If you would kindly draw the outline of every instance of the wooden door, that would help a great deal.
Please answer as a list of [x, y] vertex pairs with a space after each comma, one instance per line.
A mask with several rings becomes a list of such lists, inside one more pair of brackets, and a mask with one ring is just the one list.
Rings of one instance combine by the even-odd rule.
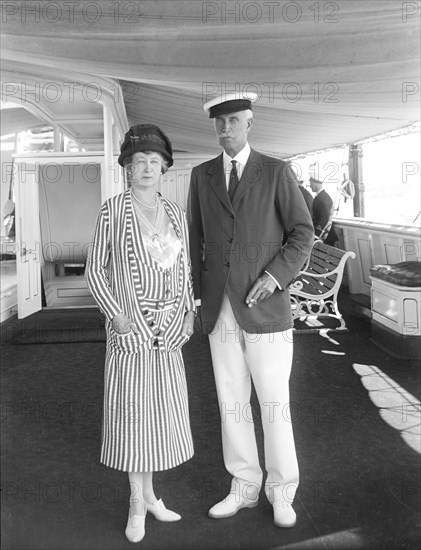
[[38, 166], [24, 162], [17, 162], [16, 201], [16, 207], [17, 277], [18, 299], [18, 318], [22, 319], [42, 309], [41, 272], [41, 257], [42, 249], [40, 236], [39, 213], [39, 198], [38, 183], [39, 179]]

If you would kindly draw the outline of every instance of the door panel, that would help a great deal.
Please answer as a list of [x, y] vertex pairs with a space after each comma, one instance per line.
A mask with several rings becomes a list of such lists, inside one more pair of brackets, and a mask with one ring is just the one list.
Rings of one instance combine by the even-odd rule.
[[18, 318], [22, 319], [42, 309], [41, 276], [41, 249], [39, 217], [38, 170], [37, 165], [17, 162], [16, 178], [16, 210], [17, 222], [16, 226], [17, 258], [18, 310]]

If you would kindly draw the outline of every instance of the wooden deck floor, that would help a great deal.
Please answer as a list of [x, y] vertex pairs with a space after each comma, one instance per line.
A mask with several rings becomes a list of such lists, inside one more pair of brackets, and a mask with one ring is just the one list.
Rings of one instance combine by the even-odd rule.
[[[300, 466], [301, 482], [295, 503], [298, 519], [295, 529], [283, 530], [273, 526], [271, 508], [262, 492], [258, 507], [224, 520], [212, 520], [207, 515], [208, 508], [226, 495], [230, 480], [222, 461], [219, 418], [208, 343], [196, 334], [184, 349], [195, 451], [193, 459], [178, 468], [155, 475], [157, 494], [183, 517], [177, 524], [163, 524], [147, 516], [146, 536], [138, 548], [157, 550], [382, 549], [419, 549], [420, 519], [419, 461], [420, 373], [417, 362], [394, 359], [375, 347], [370, 340], [370, 325], [366, 321], [347, 315], [348, 333], [296, 335], [294, 364], [291, 380], [291, 412]], [[17, 320], [3, 331], [2, 362], [2, 549], [7, 550], [60, 550], [64, 549], [115, 550], [134, 547], [124, 537], [127, 514], [128, 485], [125, 474], [108, 469], [99, 464], [103, 380], [104, 344], [92, 317], [88, 322], [91, 332], [80, 332], [79, 338], [57, 340], [61, 324], [50, 324], [50, 331], [33, 315], [30, 326], [26, 321], [25, 330], [44, 337], [22, 342], [12, 338], [20, 328]], [[263, 440], [256, 403], [253, 397], [257, 436], [263, 465]]]

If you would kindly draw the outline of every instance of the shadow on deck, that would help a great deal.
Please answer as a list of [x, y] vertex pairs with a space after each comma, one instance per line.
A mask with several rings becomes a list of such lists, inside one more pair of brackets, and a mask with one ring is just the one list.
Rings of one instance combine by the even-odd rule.
[[[218, 408], [207, 341], [197, 334], [184, 348], [195, 454], [192, 460], [173, 470], [155, 475], [156, 494], [184, 517], [177, 524], [163, 524], [147, 516], [145, 538], [138, 547], [152, 550], [367, 549], [419, 549], [420, 520], [419, 443], [420, 388], [418, 363], [393, 359], [370, 343], [370, 325], [362, 319], [346, 314], [349, 332], [322, 336], [315, 334], [296, 334], [294, 364], [291, 379], [291, 406], [287, 413], [292, 416], [302, 480], [295, 503], [298, 519], [297, 527], [285, 531], [273, 526], [271, 508], [262, 492], [258, 508], [241, 511], [234, 517], [216, 521], [207, 517], [208, 508], [226, 495], [230, 481], [222, 461]], [[57, 313], [41, 312], [23, 323], [13, 319], [3, 325], [2, 368], [2, 534], [4, 550], [41, 549], [45, 550], [78, 549], [116, 550], [134, 547], [123, 536], [127, 517], [128, 484], [126, 475], [99, 465], [104, 349], [102, 326], [95, 311], [71, 312], [63, 322], [58, 319]], [[264, 445], [259, 421], [255, 427], [261, 451]], [[260, 416], [253, 396], [255, 418]]]

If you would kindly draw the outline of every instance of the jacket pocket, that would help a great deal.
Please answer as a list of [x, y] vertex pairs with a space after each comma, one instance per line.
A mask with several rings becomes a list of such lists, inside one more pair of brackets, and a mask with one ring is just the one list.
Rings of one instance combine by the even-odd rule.
[[114, 348], [119, 351], [130, 353], [136, 353], [139, 349], [142, 344], [141, 334], [135, 334], [131, 329], [130, 332], [121, 334], [116, 332], [111, 328], [108, 335], [108, 343]]

